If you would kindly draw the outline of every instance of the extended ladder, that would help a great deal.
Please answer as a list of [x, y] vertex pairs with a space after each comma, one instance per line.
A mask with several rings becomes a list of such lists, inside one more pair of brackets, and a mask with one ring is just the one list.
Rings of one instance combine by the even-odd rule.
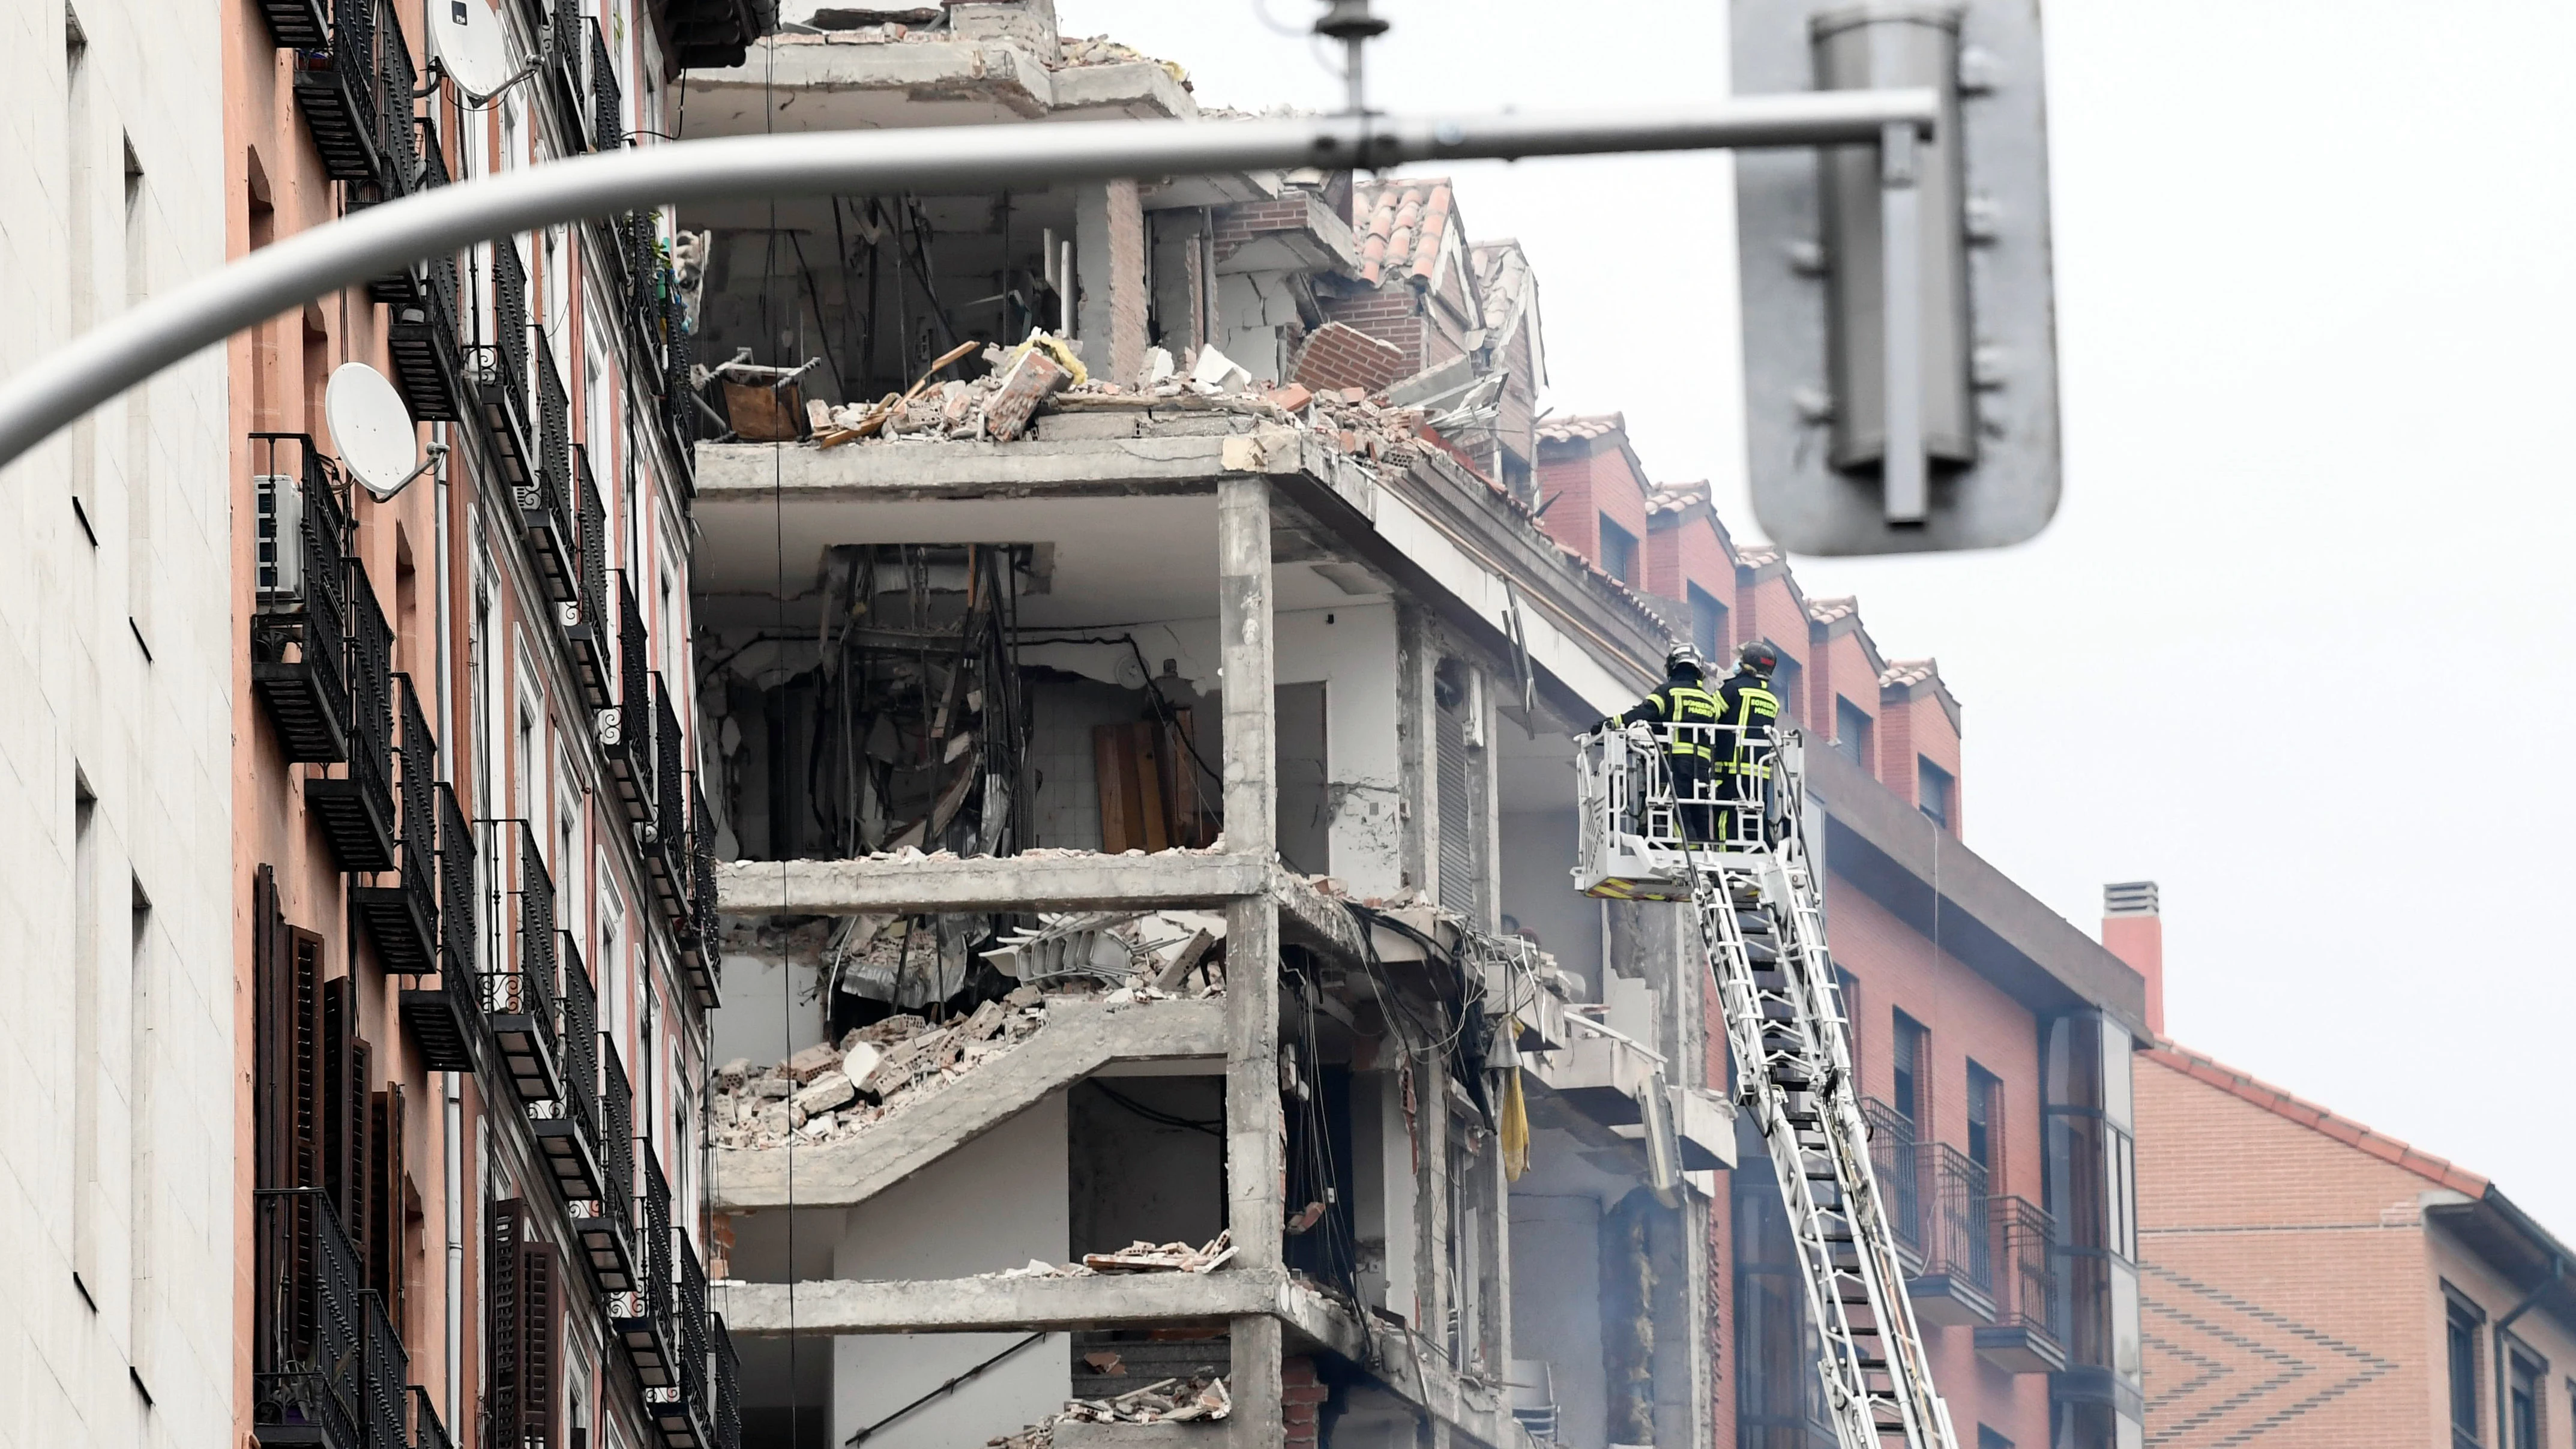
[[[1935, 1389], [1871, 1159], [1840, 995], [1825, 940], [1820, 891], [1801, 835], [1803, 782], [1798, 738], [1785, 729], [1772, 761], [1779, 828], [1767, 826], [1758, 803], [1730, 813], [1706, 782], [1674, 782], [1661, 748], [1621, 748], [1616, 731], [1586, 742], [1586, 824], [1602, 828], [1577, 875], [1602, 875], [1602, 862], [1619, 862], [1634, 874], [1583, 881], [1595, 894], [1691, 902], [1720, 996], [1744, 1105], [1764, 1135], [1822, 1350], [1817, 1368], [1841, 1449], [1878, 1449], [1899, 1439], [1909, 1449], [1957, 1449], [1948, 1414]], [[1712, 829], [1722, 838], [1703, 846], [1688, 838]], [[1735, 753], [1731, 737], [1713, 752], [1721, 760]]]

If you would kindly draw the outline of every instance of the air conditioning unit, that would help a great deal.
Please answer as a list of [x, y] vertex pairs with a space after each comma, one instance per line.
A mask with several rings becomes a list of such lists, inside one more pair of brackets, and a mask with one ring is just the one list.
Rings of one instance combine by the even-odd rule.
[[300, 478], [290, 474], [262, 474], [254, 478], [256, 521], [255, 563], [257, 596], [262, 605], [301, 604], [303, 596], [303, 558], [304, 502]]

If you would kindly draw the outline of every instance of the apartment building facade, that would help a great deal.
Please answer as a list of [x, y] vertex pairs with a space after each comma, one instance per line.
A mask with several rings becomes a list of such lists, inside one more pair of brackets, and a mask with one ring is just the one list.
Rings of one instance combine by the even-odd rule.
[[[2576, 1298], [2564, 1276], [2570, 1248], [2483, 1175], [2353, 1121], [2160, 1035], [2136, 1060], [2142, 1288], [2151, 1442], [2188, 1448], [2233, 1443], [2352, 1446], [2446, 1444], [2456, 1449], [2547, 1449], [2576, 1443]], [[2110, 888], [2103, 933], [2156, 980], [2163, 974], [2160, 907], [2152, 882]]]
[[[209, 1189], [229, 1221], [229, 1332], [219, 1352], [233, 1442], [384, 1449], [493, 1444], [727, 1449], [739, 1442], [727, 1335], [706, 1307], [700, 1090], [716, 982], [694, 752], [689, 643], [692, 322], [684, 254], [665, 215], [648, 210], [489, 242], [370, 280], [236, 336], [223, 355], [231, 399], [219, 444], [233, 529], [222, 593], [204, 616], [226, 621], [230, 842], [198, 863], [227, 881], [232, 1113], [212, 1140], [240, 1166]], [[671, 80], [682, 62], [726, 59], [749, 22], [734, 7], [602, 0], [419, 7], [364, 0], [233, 0], [203, 39], [222, 64], [222, 110], [205, 118], [227, 255], [435, 186], [667, 135]], [[355, 437], [371, 389], [427, 466], [407, 480], [357, 466]], [[458, 26], [479, 30], [512, 77], [491, 95], [467, 94], [446, 51]]]
[[[0, 1243], [14, 1301], [0, 1332], [0, 1440], [73, 1445], [220, 1446], [232, 1406], [230, 1297], [234, 1224], [226, 1110], [234, 1074], [228, 900], [221, 873], [198, 868], [227, 852], [232, 814], [226, 727], [230, 692], [223, 365], [203, 356], [174, 367], [76, 424], [9, 470], [0, 649], [11, 682], [0, 701], [0, 832], [7, 840], [6, 938], [12, 946], [0, 1032], [0, 1074], [13, 1106], [0, 1130]], [[12, 5], [1, 18], [13, 142], [0, 150], [0, 252], [13, 278], [11, 371], [36, 365], [77, 334], [222, 263], [217, 22], [211, 13], [146, 14], [123, 4]]]
[[[1964, 1443], [2073, 1446], [2139, 1444], [2143, 1428], [2130, 1058], [2148, 1030], [2145, 977], [2047, 909], [1964, 845], [1959, 706], [1931, 660], [1888, 660], [1861, 621], [1856, 600], [1807, 596], [1776, 548], [1736, 545], [1711, 507], [1707, 484], [1651, 482], [1616, 415], [1550, 418], [1538, 427], [1537, 482], [1549, 534], [1626, 586], [1723, 669], [1736, 646], [1759, 639], [1776, 649], [1783, 715], [1808, 741], [1809, 791], [1824, 818], [1809, 823], [1826, 865], [1826, 914], [1881, 1176], [1940, 1384]], [[1719, 1376], [1737, 1445], [1829, 1444], [1777, 1199], [1759, 1148], [1746, 1142], [1714, 1251], [1733, 1303], [1732, 1373]]]

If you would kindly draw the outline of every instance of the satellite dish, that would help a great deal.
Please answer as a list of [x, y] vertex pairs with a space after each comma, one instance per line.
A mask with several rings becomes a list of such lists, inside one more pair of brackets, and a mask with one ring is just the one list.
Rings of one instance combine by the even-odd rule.
[[460, 87], [478, 100], [498, 92], [513, 78], [497, 12], [484, 0], [429, 0], [434, 57]]
[[343, 468], [378, 501], [389, 500], [421, 470], [414, 424], [406, 405], [389, 381], [366, 363], [352, 362], [337, 367], [327, 383], [324, 401], [326, 419]]

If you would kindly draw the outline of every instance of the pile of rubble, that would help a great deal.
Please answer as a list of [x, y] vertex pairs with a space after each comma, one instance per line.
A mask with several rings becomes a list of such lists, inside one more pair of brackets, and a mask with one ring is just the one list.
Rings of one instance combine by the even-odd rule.
[[1256, 378], [1213, 346], [1190, 350], [1177, 359], [1162, 348], [1149, 349], [1144, 374], [1131, 386], [1091, 376], [1073, 345], [1041, 331], [1013, 349], [988, 344], [981, 355], [989, 370], [982, 377], [932, 382], [937, 373], [972, 350], [964, 346], [938, 361], [911, 390], [869, 402], [834, 405], [817, 399], [807, 403], [808, 444], [817, 448], [972, 440], [1006, 442], [1024, 436], [1041, 410], [1076, 412], [1179, 409], [1226, 412], [1309, 428], [1335, 440], [1345, 452], [1399, 465], [1409, 463], [1424, 446], [1422, 409], [1395, 406], [1363, 386], [1329, 387]]
[[756, 1074], [747, 1060], [737, 1059], [717, 1068], [713, 1081], [712, 1138], [718, 1148], [764, 1148], [843, 1139], [925, 1098], [983, 1062], [1033, 1036], [1044, 1024], [1047, 1000], [1034, 986], [1022, 986], [1000, 1001], [987, 1001], [963, 1021], [936, 1027], [918, 1015], [900, 1014], [847, 1033], [839, 1043], [817, 1043]]
[[1055, 1427], [1066, 1422], [1151, 1424], [1225, 1420], [1231, 1413], [1231, 1397], [1222, 1375], [1201, 1374], [1183, 1378], [1165, 1379], [1107, 1399], [1068, 1399], [1062, 1412], [1017, 1433], [987, 1440], [987, 1449], [1051, 1449]]
[[1034, 1258], [1025, 1266], [983, 1276], [1002, 1279], [1061, 1278], [1153, 1273], [1208, 1274], [1232, 1260], [1237, 1253], [1228, 1229], [1206, 1244], [1194, 1247], [1181, 1241], [1158, 1244], [1138, 1239], [1122, 1250], [1085, 1255], [1079, 1263], [1055, 1264]]

